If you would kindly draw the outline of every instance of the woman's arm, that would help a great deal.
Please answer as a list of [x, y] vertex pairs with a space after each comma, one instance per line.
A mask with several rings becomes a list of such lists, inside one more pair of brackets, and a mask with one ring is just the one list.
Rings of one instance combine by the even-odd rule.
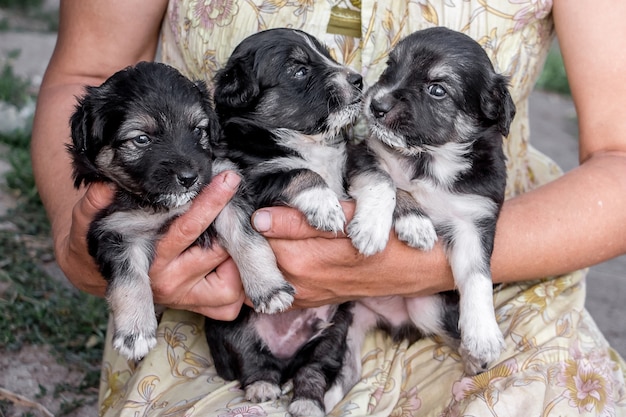
[[[63, 0], [60, 9], [60, 26], [56, 46], [42, 82], [34, 121], [31, 152], [34, 172], [38, 190], [51, 222], [57, 261], [69, 280], [78, 288], [99, 296], [104, 295], [106, 285], [86, 247], [86, 233], [93, 216], [111, 201], [113, 191], [105, 184], [93, 184], [88, 188], [74, 189], [71, 177], [71, 162], [64, 145], [70, 140], [69, 118], [76, 104], [76, 97], [83, 94], [85, 85], [98, 85], [115, 72], [140, 61], [154, 59], [161, 24], [167, 4], [167, 0], [113, 0], [99, 1]], [[218, 176], [201, 195], [188, 213], [177, 220], [157, 248], [156, 258], [150, 271], [155, 299], [159, 303], [192, 310], [217, 318], [232, 318], [237, 314], [244, 297], [237, 270], [225, 251], [218, 247], [203, 252], [197, 248], [185, 250], [210, 223], [235, 192], [239, 179], [235, 174]]]
[[[554, 16], [580, 125], [581, 165], [555, 181], [504, 203], [498, 225], [492, 262], [493, 279], [497, 282], [513, 282], [561, 274], [599, 263], [626, 252], [626, 123], [621, 114], [626, 106], [626, 28], [622, 20], [626, 13], [626, 2], [584, 0], [573, 3], [566, 0], [554, 0]], [[393, 294], [419, 295], [454, 288], [451, 272], [440, 245], [428, 253], [410, 249], [392, 237], [386, 251], [369, 258], [359, 256], [346, 238], [337, 238], [311, 230], [296, 210], [281, 208], [267, 208], [257, 213], [253, 219], [258, 228], [270, 239], [281, 267], [298, 291], [296, 305], [309, 306], [364, 296]], [[346, 203], [346, 210], [349, 217], [353, 207]], [[265, 217], [271, 212], [271, 221]]]

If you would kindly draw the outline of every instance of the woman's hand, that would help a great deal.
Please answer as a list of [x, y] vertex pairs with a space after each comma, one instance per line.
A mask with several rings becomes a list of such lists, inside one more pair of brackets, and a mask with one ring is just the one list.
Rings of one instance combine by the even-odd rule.
[[[190, 310], [216, 319], [230, 320], [236, 317], [244, 300], [243, 289], [236, 266], [227, 253], [217, 245], [205, 250], [193, 245], [196, 239], [212, 222], [236, 191], [240, 178], [231, 171], [217, 175], [195, 200], [188, 212], [175, 220], [165, 235], [157, 244], [155, 258], [149, 271], [155, 302], [173, 308]], [[57, 259], [62, 269], [74, 285], [80, 289], [101, 296], [105, 293], [106, 283], [98, 272], [93, 258], [89, 255], [85, 238], [90, 224], [96, 214], [111, 202], [114, 191], [106, 184], [95, 183], [90, 185], [84, 196], [74, 207], [69, 235], [57, 244]]]
[[[391, 233], [387, 247], [383, 252], [367, 257], [360, 254], [345, 235], [336, 235], [330, 232], [321, 232], [309, 226], [303, 215], [297, 210], [285, 207], [270, 207], [259, 209], [253, 216], [252, 221], [255, 228], [268, 239], [275, 253], [277, 261], [287, 280], [296, 287], [295, 307], [311, 307], [355, 299], [367, 296], [408, 295], [423, 295], [453, 288], [452, 277], [440, 245], [428, 252], [410, 248], [396, 238], [395, 233]], [[342, 202], [348, 222], [352, 218], [354, 211], [354, 202]]]

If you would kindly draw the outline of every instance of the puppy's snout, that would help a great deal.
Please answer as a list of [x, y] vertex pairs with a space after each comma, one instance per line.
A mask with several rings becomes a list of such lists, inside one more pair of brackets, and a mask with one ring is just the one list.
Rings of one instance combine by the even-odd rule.
[[347, 78], [348, 82], [361, 91], [363, 87], [363, 79], [361, 75], [357, 73], [350, 72]]
[[190, 188], [191, 187], [197, 182], [198, 178], [198, 177], [197, 173], [191, 170], [182, 170], [176, 174], [177, 180], [179, 184], [186, 188]]
[[392, 97], [388, 96], [384, 96], [380, 98], [375, 98], [371, 100], [370, 106], [370, 110], [373, 116], [377, 118], [383, 118], [386, 114], [390, 112], [394, 106], [394, 101]]

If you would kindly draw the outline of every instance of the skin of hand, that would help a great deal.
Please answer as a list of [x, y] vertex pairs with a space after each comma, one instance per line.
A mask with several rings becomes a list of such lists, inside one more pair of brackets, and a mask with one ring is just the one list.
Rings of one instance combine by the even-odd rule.
[[[76, 97], [83, 94], [85, 85], [99, 85], [109, 76], [120, 69], [143, 60], [154, 60], [161, 22], [167, 5], [167, 0], [114, 0], [85, 2], [81, 0], [62, 0], [60, 6], [60, 23], [57, 44], [41, 85], [33, 127], [31, 154], [36, 183], [51, 223], [57, 261], [68, 278], [77, 288], [98, 296], [105, 295], [106, 283], [98, 271], [95, 263], [87, 251], [86, 236], [89, 224], [95, 215], [111, 201], [113, 190], [105, 184], [91, 184], [88, 188], [74, 189], [71, 178], [71, 161], [64, 145], [70, 141], [69, 118], [76, 104]], [[197, 198], [188, 212], [175, 221], [157, 247], [155, 259], [150, 270], [155, 302], [175, 308], [192, 310], [217, 319], [230, 320], [236, 316], [245, 298], [237, 269], [226, 252], [218, 246], [205, 250], [190, 246], [233, 195], [240, 179], [236, 174], [226, 172], [216, 177]]]
[[[562, 274], [599, 263], [626, 252], [626, 167], [626, 121], [621, 114], [626, 104], [626, 28], [621, 17], [626, 16], [626, 2], [582, 0], [574, 5], [566, 0], [555, 0], [553, 12], [561, 49], [579, 119], [580, 137], [580, 166], [554, 181], [522, 195], [510, 199], [504, 204], [498, 223], [492, 265], [494, 282], [514, 282]], [[455, 287], [441, 245], [428, 252], [411, 249], [399, 242], [392, 232], [387, 250], [369, 258], [360, 257], [345, 236], [335, 236], [313, 230], [296, 210], [283, 207], [262, 208], [253, 215], [253, 225], [270, 240], [280, 266], [287, 278], [297, 289], [295, 305], [307, 307], [370, 295], [423, 295]], [[354, 210], [347, 202], [344, 206], [348, 219]]]

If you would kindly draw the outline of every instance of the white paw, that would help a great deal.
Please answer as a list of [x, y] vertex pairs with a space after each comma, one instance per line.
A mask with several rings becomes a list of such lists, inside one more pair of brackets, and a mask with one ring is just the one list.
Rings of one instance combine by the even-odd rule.
[[292, 305], [294, 298], [295, 290], [291, 285], [285, 282], [282, 286], [266, 293], [255, 297], [254, 298], [249, 295], [253, 304], [255, 311], [267, 314], [272, 314], [285, 311], [287, 309]]
[[257, 403], [278, 399], [281, 395], [281, 390], [279, 386], [275, 384], [265, 381], [257, 381], [245, 387], [245, 398], [249, 401]]
[[491, 325], [487, 323], [482, 323], [478, 326], [473, 326], [473, 331], [469, 332], [462, 328], [461, 344], [459, 350], [464, 363], [465, 372], [469, 375], [475, 375], [487, 370], [490, 365], [498, 359], [505, 348], [505, 344], [503, 336], [496, 322]]
[[317, 402], [307, 399], [297, 399], [290, 403], [288, 410], [292, 417], [322, 417], [326, 415], [325, 411], [321, 409]]
[[391, 222], [383, 220], [379, 218], [373, 217], [365, 219], [357, 214], [347, 226], [347, 233], [352, 242], [353, 246], [362, 254], [366, 256], [370, 256], [384, 250], [388, 241], [391, 229]]
[[336, 233], [343, 232], [346, 221], [344, 212], [338, 199], [334, 192], [328, 188], [313, 188], [303, 192], [293, 200], [294, 206], [302, 212], [308, 220], [309, 224], [319, 230], [327, 231], [331, 231]]
[[115, 331], [113, 339], [113, 345], [116, 350], [129, 359], [137, 360], [141, 359], [148, 354], [151, 349], [156, 345], [156, 325], [154, 329], [155, 330], [143, 332], [131, 332]]
[[394, 226], [399, 239], [412, 247], [424, 250], [428, 250], [432, 249], [437, 240], [437, 236], [434, 225], [428, 217], [411, 214], [395, 219]]

